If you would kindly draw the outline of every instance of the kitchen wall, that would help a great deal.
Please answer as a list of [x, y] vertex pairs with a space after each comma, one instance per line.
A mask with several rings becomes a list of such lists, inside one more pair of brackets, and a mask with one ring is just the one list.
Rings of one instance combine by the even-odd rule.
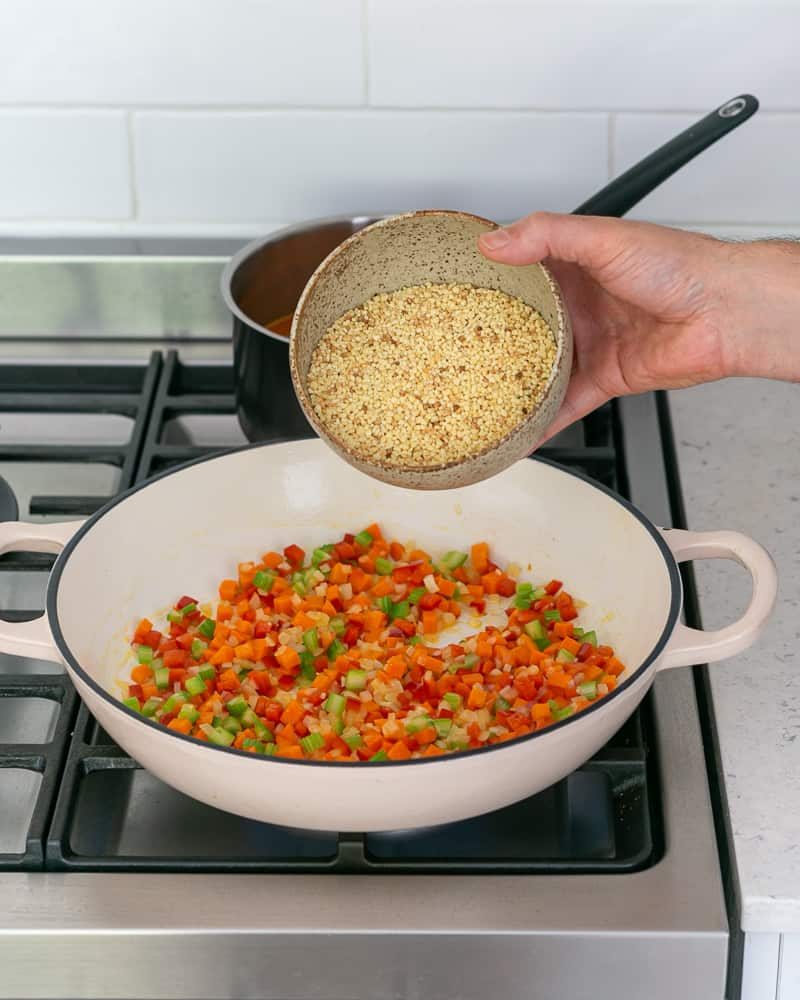
[[538, 208], [570, 209], [620, 171], [712, 107], [745, 90], [758, 95], [763, 107], [756, 117], [645, 201], [634, 215], [734, 235], [800, 232], [800, 3], [567, 2], [527, 0], [72, 0], [3, 0], [0, 4], [0, 235], [250, 235], [305, 217], [335, 213], [373, 213], [427, 206], [464, 208], [505, 220]]

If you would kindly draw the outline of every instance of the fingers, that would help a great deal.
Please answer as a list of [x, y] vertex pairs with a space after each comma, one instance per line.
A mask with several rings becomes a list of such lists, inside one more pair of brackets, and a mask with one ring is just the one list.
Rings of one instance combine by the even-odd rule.
[[576, 371], [571, 378], [564, 401], [556, 418], [547, 429], [546, 433], [537, 445], [537, 449], [561, 431], [594, 410], [611, 398], [605, 393], [584, 373]]

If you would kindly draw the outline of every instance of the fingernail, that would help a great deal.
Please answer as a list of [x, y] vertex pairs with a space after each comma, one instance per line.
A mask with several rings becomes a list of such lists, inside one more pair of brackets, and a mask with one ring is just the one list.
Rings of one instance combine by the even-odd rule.
[[480, 238], [482, 245], [489, 250], [495, 250], [500, 249], [508, 244], [511, 240], [511, 236], [507, 230], [501, 228], [484, 234]]

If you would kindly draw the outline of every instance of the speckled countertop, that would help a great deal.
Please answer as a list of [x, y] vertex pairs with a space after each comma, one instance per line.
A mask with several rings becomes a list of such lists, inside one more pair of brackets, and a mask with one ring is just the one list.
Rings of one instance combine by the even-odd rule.
[[[746, 932], [800, 932], [800, 595], [800, 386], [744, 378], [671, 393], [671, 406], [689, 527], [695, 529], [728, 528], [746, 532], [761, 542], [773, 555], [779, 571], [779, 597], [772, 623], [758, 647], [711, 668], [712, 688], [742, 896], [742, 924]], [[746, 574], [731, 562], [695, 563], [704, 627], [717, 627], [736, 618], [750, 593]]]

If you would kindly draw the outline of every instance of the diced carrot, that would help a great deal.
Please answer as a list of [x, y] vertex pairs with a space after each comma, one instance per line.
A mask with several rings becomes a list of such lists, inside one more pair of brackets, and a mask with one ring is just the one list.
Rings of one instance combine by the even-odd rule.
[[624, 672], [625, 668], [624, 664], [616, 657], [612, 656], [608, 661], [606, 668], [606, 673], [613, 676], [617, 676]]
[[217, 666], [232, 662], [235, 657], [235, 654], [233, 648], [227, 645], [223, 645], [213, 654], [210, 661], [212, 665]]
[[238, 690], [240, 685], [238, 675], [233, 669], [229, 668], [220, 673], [217, 683], [219, 688], [230, 691]]
[[389, 551], [393, 560], [398, 561], [402, 560], [405, 556], [405, 550], [403, 545], [396, 541], [390, 543]]
[[279, 746], [277, 752], [277, 756], [293, 759], [302, 759], [304, 755], [301, 747], [297, 744], [286, 744]]
[[437, 731], [433, 726], [428, 726], [414, 734], [418, 744], [422, 747], [435, 742], [438, 736]]
[[294, 606], [294, 596], [293, 592], [287, 592], [276, 597], [274, 603], [275, 611], [279, 614], [287, 615], [292, 613]]
[[489, 545], [485, 542], [480, 542], [472, 545], [470, 552], [470, 557], [473, 567], [479, 574], [483, 574], [487, 572], [489, 565]]
[[570, 622], [556, 621], [553, 626], [553, 631], [555, 635], [561, 638], [572, 636], [574, 631], [574, 626]]
[[248, 642], [245, 642], [236, 646], [235, 649], [236, 658], [251, 661], [256, 659], [252, 643]]
[[468, 700], [468, 708], [475, 709], [483, 707], [486, 701], [487, 695], [485, 688], [480, 684], [475, 684], [471, 689]]
[[424, 750], [423, 756], [428, 757], [443, 755], [446, 752], [432, 743]]
[[328, 578], [330, 583], [338, 585], [345, 583], [348, 578], [347, 570], [344, 564], [337, 562], [332, 567]]
[[396, 741], [390, 748], [387, 753], [388, 758], [396, 761], [409, 759], [411, 756], [411, 751], [405, 742], [401, 741]]
[[300, 657], [296, 651], [290, 647], [284, 647], [276, 652], [275, 657], [282, 669], [289, 670], [299, 665], [300, 661]]
[[281, 722], [285, 725], [293, 725], [298, 722], [303, 718], [305, 711], [298, 701], [295, 700], [289, 703], [284, 710], [281, 716]]
[[565, 690], [571, 687], [573, 684], [572, 678], [567, 675], [564, 671], [555, 671], [547, 677], [547, 683], [552, 687]]
[[219, 595], [222, 600], [227, 601], [233, 601], [237, 593], [238, 589], [236, 581], [230, 579], [226, 579], [221, 582], [219, 586]]
[[561, 643], [561, 648], [573, 655], [573, 656], [577, 654], [582, 644], [570, 637], [565, 637]]
[[391, 576], [380, 577], [380, 578], [376, 584], [372, 587], [372, 594], [376, 597], [385, 596], [394, 592], [394, 582]]
[[449, 598], [455, 594], [456, 588], [456, 583], [444, 577], [438, 576], [434, 578], [441, 594]]
[[189, 719], [177, 717], [171, 720], [168, 725], [169, 729], [180, 732], [184, 734], [189, 734], [192, 728], [192, 724]]
[[159, 690], [154, 683], [141, 683], [142, 691], [142, 696], [145, 701], [151, 698], [156, 698], [159, 694]]
[[134, 682], [141, 684], [147, 683], [153, 677], [153, 671], [148, 665], [141, 664], [134, 667], [131, 672], [131, 676]]
[[423, 629], [424, 634], [435, 634], [439, 629], [439, 616], [438, 611], [434, 610], [423, 611], [422, 615]]
[[396, 655], [387, 660], [385, 670], [386, 674], [393, 679], [399, 679], [403, 677], [407, 668], [406, 662], [404, 656]]

